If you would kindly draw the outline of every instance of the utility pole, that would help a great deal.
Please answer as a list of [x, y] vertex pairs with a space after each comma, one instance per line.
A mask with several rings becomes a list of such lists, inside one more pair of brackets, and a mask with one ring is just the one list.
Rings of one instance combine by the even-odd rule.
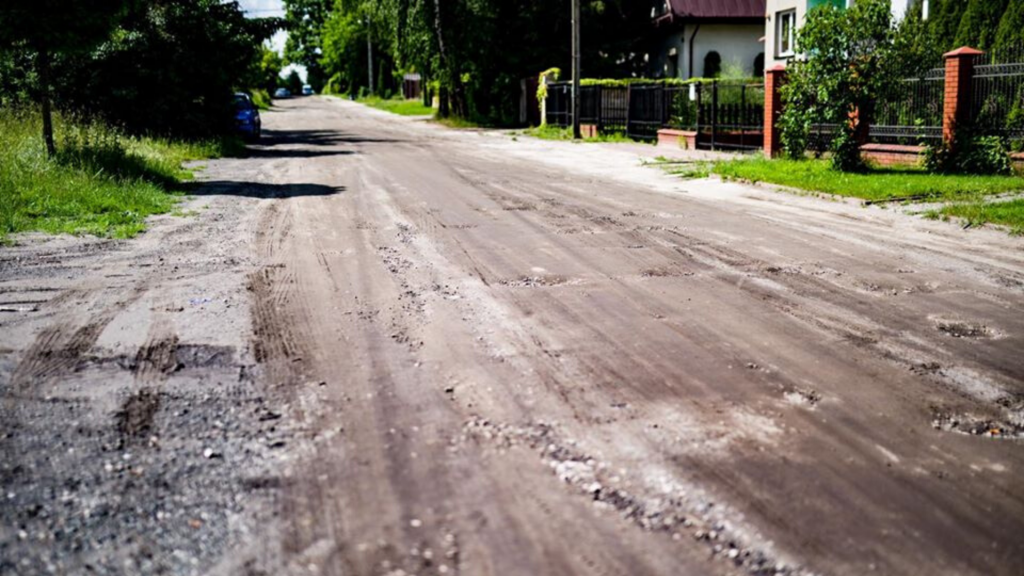
[[368, 17], [366, 21], [367, 29], [368, 62], [368, 77], [369, 91], [370, 95], [374, 95], [374, 78], [373, 55], [372, 41], [371, 36], [370, 20]]
[[580, 50], [580, 0], [571, 0], [572, 6], [572, 97], [573, 138], [576, 139], [581, 139], [580, 114], [580, 65], [581, 61]]

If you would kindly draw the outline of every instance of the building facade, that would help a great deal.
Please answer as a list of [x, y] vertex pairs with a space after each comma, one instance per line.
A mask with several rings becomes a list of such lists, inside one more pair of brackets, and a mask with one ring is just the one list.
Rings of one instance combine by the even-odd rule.
[[[796, 32], [804, 23], [808, 10], [821, 5], [834, 5], [838, 7], [846, 7], [856, 0], [767, 0], [764, 33], [764, 49], [766, 56], [766, 67], [783, 64], [796, 55]], [[896, 19], [902, 18], [915, 0], [891, 0], [892, 12]], [[924, 0], [922, 7], [926, 18], [928, 10], [928, 0]]]
[[745, 76], [760, 76], [764, 67], [764, 47], [761, 41], [764, 32], [765, 0], [659, 0], [652, 11], [657, 43], [650, 60], [652, 77], [685, 79], [718, 75], [724, 72], [735, 71]]

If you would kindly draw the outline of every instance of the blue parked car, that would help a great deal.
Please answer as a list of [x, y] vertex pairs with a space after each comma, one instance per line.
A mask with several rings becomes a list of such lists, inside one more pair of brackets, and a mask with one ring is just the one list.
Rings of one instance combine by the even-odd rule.
[[254, 104], [250, 96], [244, 93], [236, 93], [234, 97], [235, 115], [236, 130], [248, 139], [253, 140], [259, 139], [261, 132], [261, 121], [258, 109]]

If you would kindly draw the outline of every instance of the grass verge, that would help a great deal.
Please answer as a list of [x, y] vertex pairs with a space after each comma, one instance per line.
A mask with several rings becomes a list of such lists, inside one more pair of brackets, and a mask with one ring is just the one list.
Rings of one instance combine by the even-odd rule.
[[756, 158], [715, 163], [712, 171], [724, 178], [776, 184], [813, 192], [819, 192], [874, 201], [908, 199], [961, 201], [988, 195], [1024, 190], [1024, 178], [1013, 176], [976, 176], [932, 174], [919, 169], [907, 168], [875, 169], [867, 173], [850, 174], [833, 171], [824, 160], [806, 160], [802, 161]]
[[428, 116], [434, 114], [434, 109], [428, 106], [424, 106], [421, 100], [408, 100], [399, 98], [391, 99], [385, 99], [377, 97], [364, 97], [357, 100], [359, 102], [368, 106], [396, 114], [406, 116]]
[[[530, 128], [524, 131], [523, 134], [540, 139], [546, 140], [569, 141], [573, 140], [572, 130], [571, 127], [563, 128], [546, 124], [536, 127]], [[582, 139], [586, 142], [637, 142], [630, 138], [623, 132], [604, 132], [595, 137]]]
[[964, 203], [953, 204], [925, 214], [930, 218], [941, 219], [948, 219], [952, 217], [963, 219], [968, 225], [973, 226], [988, 223], [992, 223], [1008, 227], [1013, 235], [1024, 235], [1024, 199], [1016, 199], [1010, 201], [986, 203], [982, 202]]
[[192, 172], [182, 166], [183, 162], [236, 154], [245, 147], [236, 139], [190, 143], [154, 138], [134, 138], [125, 136], [100, 123], [82, 123], [55, 116], [55, 127], [58, 143], [58, 155], [52, 159], [47, 158], [41, 135], [41, 120], [37, 113], [24, 110], [2, 110], [0, 114], [0, 241], [9, 242], [11, 234], [35, 230], [49, 233], [92, 234], [106, 237], [127, 238], [144, 230], [146, 216], [171, 212], [184, 193], [184, 183], [192, 178]]

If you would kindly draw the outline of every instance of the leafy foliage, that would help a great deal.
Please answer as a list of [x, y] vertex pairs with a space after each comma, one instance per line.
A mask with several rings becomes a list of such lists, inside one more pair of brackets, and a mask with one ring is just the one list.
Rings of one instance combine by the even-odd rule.
[[[269, 86], [269, 74], [278, 64], [269, 60], [261, 45], [282, 24], [276, 19], [246, 19], [236, 3], [217, 0], [152, 0], [145, 2], [104, 0], [23, 2], [29, 9], [19, 0], [0, 9], [0, 32], [7, 41], [7, 50], [0, 49], [0, 69], [11, 68], [13, 80], [0, 79], [0, 98], [10, 102], [31, 98], [45, 101], [48, 86], [52, 85], [56, 108], [105, 120], [132, 134], [154, 134], [195, 138], [227, 133], [233, 129], [232, 93], [237, 90]], [[49, 82], [33, 64], [52, 54], [52, 72]], [[45, 29], [45, 35], [37, 38], [20, 19], [39, 17], [37, 27]], [[11, 36], [13, 28], [23, 29], [20, 40]]]
[[828, 4], [811, 10], [798, 35], [798, 48], [806, 57], [790, 64], [788, 82], [782, 89], [782, 96], [786, 104], [781, 120], [783, 146], [791, 158], [803, 157], [810, 128], [815, 124], [835, 126], [831, 147], [833, 168], [842, 171], [856, 171], [865, 169], [859, 153], [859, 144], [866, 139], [865, 131], [874, 116], [876, 102], [883, 99], [893, 91], [909, 69], [923, 67], [924, 51], [911, 41], [916, 35], [902, 32], [893, 24], [888, 0], [863, 0], [844, 10]]
[[951, 144], [946, 143], [926, 148], [925, 159], [925, 167], [932, 172], [948, 174], [1010, 174], [1012, 169], [1009, 151], [1001, 138], [993, 136], [975, 136], [961, 128], [955, 141]]
[[[536, 0], [339, 0], [321, 20], [319, 11], [314, 17], [290, 20], [294, 26], [303, 27], [302, 38], [319, 36], [318, 45], [321, 49], [320, 62], [331, 81], [331, 89], [357, 95], [368, 83], [366, 42], [373, 44], [377, 94], [396, 88], [392, 77], [405, 72], [420, 72], [427, 85], [437, 85], [441, 117], [450, 114], [488, 124], [510, 124], [518, 115], [519, 82], [553, 66], [569, 68], [570, 13], [566, 4]], [[583, 58], [590, 76], [630, 77], [645, 68], [641, 50], [650, 22], [650, 5], [629, 0], [583, 0]], [[315, 0], [285, 0], [289, 11], [303, 7]]]
[[55, 156], [55, 151], [51, 112], [51, 80], [52, 60], [55, 54], [67, 54], [88, 50], [105, 38], [127, 7], [127, 0], [93, 0], [69, 3], [58, 0], [6, 0], [0, 11], [0, 48], [20, 50], [31, 50], [36, 56], [37, 87], [42, 109], [42, 132], [49, 156]]
[[954, 42], [956, 46], [969, 46], [983, 50], [989, 50], [994, 46], [999, 23], [1007, 9], [1008, 0], [969, 0], [965, 11], [961, 19]]

